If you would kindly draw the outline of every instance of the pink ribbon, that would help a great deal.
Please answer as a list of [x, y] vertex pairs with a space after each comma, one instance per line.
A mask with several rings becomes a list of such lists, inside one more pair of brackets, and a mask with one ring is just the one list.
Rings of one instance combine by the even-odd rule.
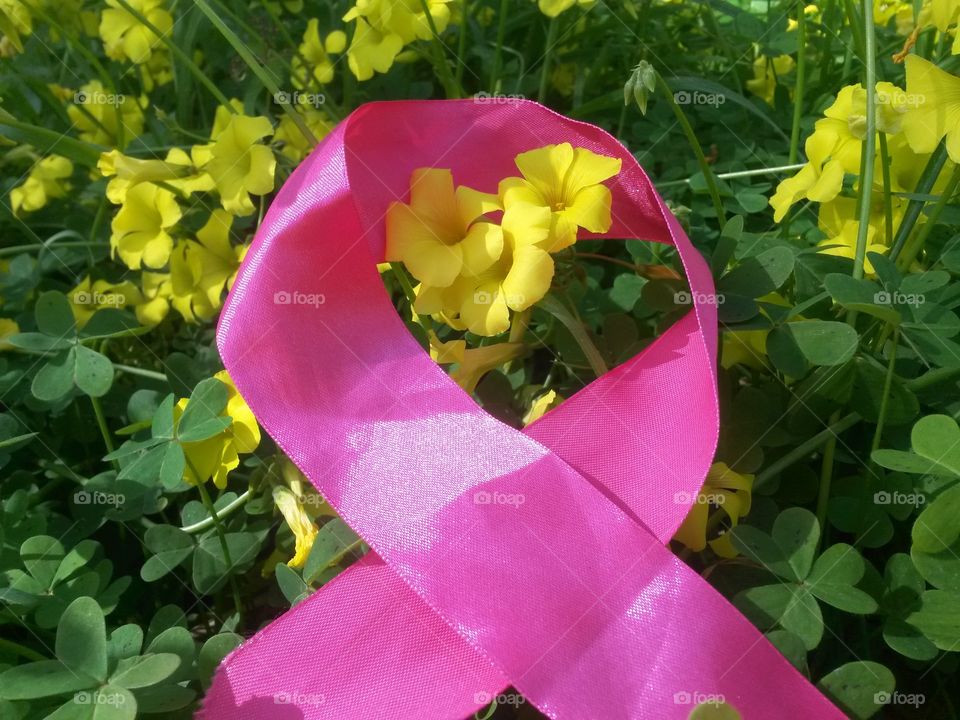
[[406, 200], [412, 170], [423, 167], [451, 168], [456, 182], [493, 193], [500, 179], [517, 174], [513, 158], [520, 152], [562, 141], [623, 160], [622, 172], [611, 182], [613, 225], [605, 238], [633, 237], [676, 246], [694, 297], [702, 299], [714, 292], [710, 273], [632, 155], [601, 128], [564, 118], [533, 102], [490, 104], [465, 100], [376, 103], [360, 107], [322, 142], [280, 190], [248, 253], [221, 317], [217, 340], [226, 369], [266, 430], [373, 552], [249, 640], [222, 663], [200, 713], [204, 720], [273, 719], [463, 718], [512, 685], [551, 718], [685, 718], [699, 701], [724, 699], [746, 718], [843, 718], [726, 600], [666, 548], [712, 462], [718, 431], [715, 304], [701, 303], [639, 355], [603, 376], [521, 432], [487, 414], [434, 363], [404, 327], [375, 269], [384, 254], [384, 215], [391, 201]]

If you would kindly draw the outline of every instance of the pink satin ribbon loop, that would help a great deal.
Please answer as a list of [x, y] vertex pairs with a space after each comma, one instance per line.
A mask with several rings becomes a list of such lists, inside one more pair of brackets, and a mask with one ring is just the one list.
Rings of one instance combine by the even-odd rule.
[[465, 100], [377, 103], [361, 107], [335, 129], [285, 183], [262, 224], [222, 313], [217, 341], [225, 365], [263, 427], [374, 552], [244, 644], [220, 668], [200, 714], [206, 720], [245, 718], [458, 718], [477, 710], [509, 685], [553, 718], [684, 718], [698, 699], [723, 699], [749, 718], [843, 717], [750, 624], [665, 546], [682, 520], [712, 461], [719, 427], [715, 377], [716, 305], [702, 301], [639, 355], [598, 379], [524, 431], [505, 426], [478, 407], [416, 343], [395, 311], [374, 266], [383, 258], [384, 215], [390, 202], [407, 199], [411, 173], [419, 167], [451, 167], [455, 181], [491, 193], [503, 177], [515, 175], [517, 153], [563, 141], [623, 160], [622, 171], [612, 183], [612, 238], [635, 237], [676, 246], [694, 297], [709, 298], [714, 290], [709, 270], [630, 153], [600, 128], [566, 119], [533, 102], [492, 105]]

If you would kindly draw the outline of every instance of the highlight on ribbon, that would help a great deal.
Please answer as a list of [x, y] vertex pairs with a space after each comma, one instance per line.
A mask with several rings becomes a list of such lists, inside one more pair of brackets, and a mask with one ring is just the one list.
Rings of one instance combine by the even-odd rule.
[[[221, 665], [199, 713], [203, 720], [421, 717], [428, 697], [431, 718], [464, 718], [498, 705], [529, 703], [552, 718], [684, 718], [705, 708], [727, 717], [831, 718], [843, 716], [733, 607], [668, 548], [672, 537], [690, 548], [737, 554], [724, 532], [749, 512], [753, 478], [713, 462], [719, 424], [716, 378], [717, 302], [683, 302], [645, 326], [590, 328], [579, 314], [596, 302], [603, 272], [585, 273], [580, 258], [601, 258], [602, 242], [628, 242], [672, 263], [653, 272], [637, 261], [633, 277], [666, 277], [688, 297], [716, 297], [709, 269], [630, 153], [600, 128], [561, 117], [537, 103], [483, 104], [467, 100], [376, 103], [363, 106], [334, 129], [294, 173], [277, 196], [244, 259], [220, 318], [217, 340], [230, 379], [257, 420], [291, 462], [273, 496], [297, 542], [292, 567], [311, 567], [314, 547], [370, 548], [366, 555], [243, 643]], [[304, 502], [308, 480], [324, 500], [322, 513]], [[523, 385], [522, 405], [496, 401]], [[319, 526], [320, 514], [340, 516]]]

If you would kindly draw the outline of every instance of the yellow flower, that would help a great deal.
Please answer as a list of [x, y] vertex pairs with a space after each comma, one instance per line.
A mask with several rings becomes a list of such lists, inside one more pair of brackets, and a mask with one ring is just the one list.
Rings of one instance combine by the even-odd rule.
[[14, 349], [14, 346], [7, 341], [8, 338], [21, 332], [18, 324], [15, 320], [8, 318], [0, 318], [0, 352]]
[[784, 179], [778, 186], [774, 195], [770, 198], [769, 203], [774, 210], [774, 222], [780, 222], [792, 205], [803, 197], [816, 202], [827, 202], [836, 197], [842, 186], [843, 168], [838, 160], [830, 160], [821, 168], [809, 162], [792, 177]]
[[510, 325], [510, 311], [523, 311], [539, 301], [548, 292], [554, 273], [553, 259], [543, 246], [548, 240], [551, 221], [549, 208], [515, 202], [505, 211], [502, 222], [502, 250], [492, 264], [480, 271], [464, 268], [464, 273], [448, 288], [436, 288], [425, 285], [420, 288], [415, 305], [416, 312], [442, 315], [448, 324], [484, 336], [494, 336], [507, 330]]
[[130, 280], [115, 284], [103, 279], [92, 281], [88, 275], [69, 293], [68, 299], [78, 326], [83, 328], [97, 310], [109, 308], [120, 309], [139, 304], [144, 299], [138, 288]]
[[411, 204], [395, 202], [388, 208], [386, 219], [386, 260], [403, 262], [415, 278], [429, 286], [441, 288], [450, 286], [466, 267], [473, 273], [483, 272], [500, 256], [503, 248], [503, 234], [497, 225], [486, 221], [474, 222], [485, 212], [496, 209], [496, 204], [465, 187], [454, 188], [452, 173], [445, 169], [423, 168], [414, 171], [411, 177]]
[[193, 165], [187, 153], [177, 147], [169, 151], [166, 160], [145, 160], [126, 156], [115, 149], [101, 154], [97, 167], [102, 176], [110, 178], [106, 192], [108, 199], [115, 204], [122, 204], [129, 189], [142, 182], [162, 182], [181, 191], [187, 196], [196, 191], [208, 191], [214, 188], [213, 181], [208, 174], [199, 172]]
[[277, 486], [273, 488], [272, 496], [275, 504], [280, 511], [287, 525], [293, 533], [295, 538], [295, 554], [287, 563], [288, 567], [299, 568], [304, 566], [318, 532], [318, 527], [306, 511], [298, 496], [287, 487]]
[[915, 99], [903, 120], [903, 131], [912, 149], [919, 153], [928, 153], [933, 151], [942, 139], [946, 136], [946, 146], [950, 160], [960, 164], [960, 78], [941, 69], [932, 63], [916, 55], [909, 55], [905, 60], [908, 97]]
[[[354, 6], [344, 15], [343, 20], [348, 22], [355, 21], [355, 30], [348, 52], [348, 65], [359, 81], [367, 80], [376, 72], [384, 73], [390, 68], [404, 46], [418, 39], [428, 39], [432, 37], [432, 31], [424, 9], [423, 0], [357, 0]], [[442, 33], [450, 21], [449, 0], [427, 0], [426, 5], [437, 33]]]
[[521, 420], [524, 427], [538, 420], [542, 417], [549, 411], [561, 403], [564, 399], [557, 394], [555, 390], [551, 390], [542, 394], [535, 399], [527, 412]]
[[269, 120], [262, 116], [253, 117], [237, 114], [229, 117], [222, 129], [215, 124], [212, 144], [193, 147], [193, 159], [199, 168], [210, 174], [220, 195], [222, 207], [233, 215], [244, 216], [252, 214], [255, 208], [249, 194], [263, 195], [273, 191], [276, 159], [271, 149], [257, 141], [272, 134], [273, 129]]
[[[312, 146], [290, 117], [285, 112], [280, 119], [273, 140], [278, 144], [280, 153], [295, 163], [299, 162], [311, 151]], [[324, 113], [310, 108], [301, 108], [299, 111], [306, 124], [318, 141], [327, 135], [332, 129], [332, 124]]]
[[232, 247], [229, 236], [233, 216], [223, 210], [214, 210], [205, 226], [197, 232], [197, 241], [185, 240], [178, 243], [171, 256], [170, 269], [172, 304], [189, 323], [213, 318], [221, 305], [223, 290], [231, 287], [247, 246]]
[[784, 76], [793, 70], [795, 66], [795, 62], [791, 56], [786, 54], [771, 58], [761, 55], [754, 60], [753, 67], [754, 77], [746, 82], [747, 89], [764, 100], [768, 105], [774, 105], [775, 91], [778, 79]]
[[[105, 0], [109, 7], [102, 12], [99, 31], [104, 43], [104, 50], [107, 56], [115, 60], [129, 60], [136, 64], [146, 63], [150, 60], [155, 47], [163, 47], [161, 40], [145, 25], [120, 5], [117, 0]], [[150, 23], [164, 34], [169, 34], [173, 26], [173, 18], [165, 8], [163, 0], [129, 0], [129, 5], [145, 17]]]
[[758, 330], [723, 332], [722, 337], [722, 365], [726, 370], [738, 364], [760, 370], [766, 368], [766, 342], [769, 330], [762, 329]]
[[142, 132], [144, 119], [143, 110], [137, 99], [108, 92], [98, 80], [92, 80], [81, 87], [75, 95], [75, 102], [67, 107], [68, 117], [77, 128], [81, 139], [91, 143], [113, 147], [118, 145], [118, 138], [122, 135], [124, 139], [123, 147]]
[[7, 57], [24, 51], [22, 37], [32, 33], [32, 18], [28, 9], [21, 0], [0, 0], [0, 33], [3, 37], [0, 46], [0, 55]]
[[50, 199], [63, 197], [69, 189], [69, 185], [65, 180], [73, 174], [73, 164], [67, 158], [56, 155], [51, 155], [40, 160], [33, 166], [24, 182], [11, 190], [10, 195], [12, 210], [15, 216], [22, 212], [33, 212], [45, 206]]
[[[252, 412], [237, 391], [226, 371], [220, 371], [214, 377], [228, 387], [228, 402], [221, 415], [232, 419], [230, 426], [216, 436], [203, 441], [182, 443], [187, 460], [184, 477], [187, 482], [195, 485], [212, 479], [216, 487], [222, 489], [226, 487], [228, 474], [239, 465], [239, 454], [253, 452], [260, 443], [260, 430]], [[189, 402], [189, 398], [182, 398], [175, 407], [174, 414], [177, 422]]]
[[141, 273], [141, 291], [142, 301], [135, 307], [135, 313], [139, 322], [146, 327], [151, 327], [160, 323], [169, 312], [172, 289], [169, 273], [157, 273], [145, 271]]
[[590, 8], [595, 4], [596, 0], [538, 0], [538, 7], [543, 14], [551, 18], [554, 18], [569, 9], [578, 5], [581, 9], [586, 10]]
[[173, 194], [169, 191], [149, 183], [141, 183], [129, 190], [122, 206], [112, 222], [111, 245], [114, 253], [119, 255], [123, 262], [132, 269], [139, 269], [142, 265], [158, 269], [167, 263], [174, 241], [168, 231], [181, 219], [181, 211]]
[[[817, 243], [821, 253], [854, 259], [856, 254], [859, 221], [852, 220], [844, 223], [839, 233]], [[866, 253], [886, 254], [891, 249], [882, 243], [876, 242], [877, 230], [873, 225], [869, 225], [867, 231], [867, 242]], [[875, 271], [869, 258], [865, 256], [864, 270], [869, 274], [873, 274]]]
[[735, 557], [737, 553], [730, 540], [729, 535], [725, 533], [707, 542], [707, 528], [711, 505], [715, 506], [726, 514], [731, 527], [736, 527], [740, 518], [746, 516], [750, 512], [752, 490], [754, 475], [736, 473], [724, 463], [718, 462], [711, 466], [704, 484], [689, 512], [673, 539], [696, 552], [704, 550], [708, 543], [717, 555], [727, 558]]
[[578, 226], [599, 234], [608, 231], [611, 224], [611, 192], [602, 183], [619, 173], [622, 160], [596, 154], [584, 148], [573, 148], [569, 142], [557, 145], [550, 145], [517, 155], [516, 164], [524, 178], [509, 178], [501, 182], [499, 192], [505, 209], [517, 202], [547, 207], [552, 211], [550, 238], [545, 247], [551, 253], [572, 245], [576, 240]]
[[322, 42], [319, 34], [318, 19], [312, 18], [308, 22], [302, 41], [298, 49], [298, 55], [294, 57], [291, 64], [293, 85], [297, 88], [311, 87], [315, 83], [320, 85], [330, 83], [334, 77], [334, 64], [329, 54], [340, 54], [345, 50], [347, 41], [346, 34], [341, 31], [332, 31]]
[[500, 343], [468, 349], [463, 339], [441, 342], [432, 331], [430, 335], [431, 356], [439, 364], [457, 364], [449, 376], [466, 392], [472, 393], [483, 376], [488, 372], [522, 355], [526, 350], [524, 343]]

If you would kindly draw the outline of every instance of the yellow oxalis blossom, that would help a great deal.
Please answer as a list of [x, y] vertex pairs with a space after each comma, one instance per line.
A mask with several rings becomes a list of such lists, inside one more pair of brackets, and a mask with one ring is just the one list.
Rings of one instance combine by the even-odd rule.
[[[821, 241], [818, 245], [821, 253], [854, 259], [856, 254], [859, 221], [851, 220], [844, 223], [838, 233]], [[877, 242], [877, 230], [875, 226], [868, 224], [867, 233], [867, 242], [866, 253], [886, 254], [890, 248], [881, 242]], [[875, 270], [868, 256], [865, 256], [864, 268], [866, 273], [873, 274]]]
[[740, 519], [749, 513], [754, 475], [736, 473], [724, 463], [718, 462], [711, 466], [704, 485], [684, 521], [673, 538], [690, 549], [697, 552], [704, 550], [708, 544], [715, 553], [722, 557], [731, 558], [738, 555], [726, 533], [708, 542], [707, 537], [707, 527], [711, 506], [715, 506], [726, 514], [729, 520], [731, 527], [735, 527]]
[[464, 328], [478, 335], [493, 336], [506, 331], [510, 325], [510, 311], [523, 311], [539, 301], [548, 292], [554, 273], [554, 261], [544, 246], [549, 242], [551, 215], [548, 208], [516, 202], [504, 212], [501, 228], [502, 248], [491, 264], [481, 270], [465, 265], [462, 275], [448, 288], [421, 287], [415, 306], [417, 312], [442, 315], [453, 327]]
[[460, 339], [443, 342], [439, 340], [435, 333], [430, 332], [431, 356], [438, 364], [456, 364], [449, 375], [466, 393], [472, 393], [483, 376], [488, 372], [522, 355], [526, 350], [524, 343], [500, 343], [467, 349], [465, 340]]
[[596, 154], [584, 148], [573, 148], [569, 142], [539, 148], [517, 155], [516, 164], [523, 178], [507, 178], [500, 183], [499, 194], [506, 209], [516, 202], [547, 207], [552, 213], [550, 236], [544, 247], [548, 252], [556, 252], [576, 242], [578, 226], [596, 234], [608, 231], [611, 224], [611, 192], [603, 183], [620, 172], [621, 160]]
[[776, 87], [779, 79], [793, 70], [795, 66], [795, 61], [791, 56], [786, 54], [771, 58], [761, 55], [754, 60], [753, 67], [754, 77], [746, 82], [747, 89], [764, 100], [768, 105], [773, 105]]
[[144, 117], [143, 110], [137, 99], [112, 93], [106, 90], [99, 80], [92, 80], [81, 87], [75, 97], [95, 100], [78, 104], [74, 103], [67, 106], [68, 117], [78, 130], [81, 139], [91, 143], [113, 147], [118, 145], [118, 139], [122, 134], [124, 147], [131, 140], [140, 135], [143, 129]]
[[78, 326], [83, 328], [97, 310], [109, 308], [120, 309], [139, 304], [143, 299], [142, 295], [134, 283], [130, 281], [125, 281], [115, 284], [103, 279], [92, 281], [88, 275], [68, 294], [68, 299]]
[[243, 245], [235, 247], [230, 244], [229, 234], [233, 218], [228, 212], [218, 209], [212, 213], [207, 223], [197, 233], [197, 241], [185, 240], [179, 242], [171, 255], [170, 264], [172, 304], [189, 323], [213, 318], [221, 305], [223, 291], [230, 288], [247, 247]]
[[[164, 45], [149, 28], [138, 20], [136, 16], [124, 9], [117, 0], [106, 0], [107, 8], [102, 12], [99, 31], [103, 41], [106, 55], [115, 60], [128, 60], [136, 64], [147, 63], [155, 49]], [[173, 18], [164, 6], [164, 0], [129, 0], [129, 5], [145, 17], [150, 23], [164, 34], [168, 34], [173, 28]]]
[[282, 486], [275, 486], [272, 495], [274, 503], [280, 511], [286, 523], [294, 535], [295, 541], [295, 554], [287, 563], [288, 567], [301, 568], [305, 563], [318, 533], [318, 528], [300, 501], [301, 498], [290, 489]]
[[7, 341], [8, 338], [21, 332], [18, 324], [14, 319], [0, 317], [0, 352], [14, 349], [14, 346]]
[[909, 55], [905, 61], [908, 93], [915, 101], [903, 120], [903, 131], [912, 149], [919, 153], [928, 153], [933, 151], [942, 139], [946, 136], [946, 146], [950, 160], [960, 164], [960, 78], [941, 69], [932, 63], [916, 55]]
[[[188, 482], [195, 485], [212, 479], [217, 488], [222, 489], [226, 487], [228, 473], [239, 466], [239, 454], [253, 452], [260, 443], [260, 430], [252, 412], [237, 391], [226, 371], [222, 371], [213, 376], [227, 387], [228, 401], [220, 416], [232, 418], [231, 424], [219, 434], [202, 441], [182, 443], [187, 460], [183, 478]], [[182, 398], [174, 408], [175, 422], [179, 419], [189, 402], [189, 398]]]
[[263, 195], [273, 191], [276, 159], [271, 148], [258, 142], [263, 138], [273, 134], [273, 129], [269, 120], [262, 116], [252, 117], [240, 114], [231, 115], [222, 128], [215, 123], [211, 144], [194, 147], [192, 155], [195, 164], [210, 175], [220, 196], [223, 208], [234, 215], [243, 216], [252, 214], [255, 208], [249, 195]]
[[65, 180], [73, 174], [73, 164], [67, 158], [56, 155], [51, 155], [40, 160], [33, 166], [24, 182], [10, 191], [11, 208], [15, 216], [23, 212], [33, 212], [45, 206], [50, 199], [63, 197], [69, 189], [69, 185]]
[[596, 2], [596, 0], [538, 0], [538, 7], [543, 14], [551, 18], [555, 18], [567, 10], [575, 6], [579, 6], [582, 9], [586, 10], [592, 7]]
[[159, 273], [144, 271], [141, 275], [141, 289], [142, 301], [135, 307], [135, 313], [139, 322], [143, 325], [149, 327], [157, 325], [165, 318], [169, 311], [172, 292], [170, 277], [169, 273]]
[[403, 262], [415, 278], [429, 286], [441, 288], [450, 286], [465, 268], [477, 274], [488, 268], [501, 254], [504, 242], [501, 227], [484, 220], [475, 222], [483, 213], [496, 209], [496, 203], [463, 186], [454, 189], [452, 173], [447, 169], [423, 168], [414, 171], [411, 177], [411, 204], [395, 202], [388, 208], [386, 219], [386, 260]]
[[173, 246], [173, 240], [168, 230], [177, 224], [183, 214], [172, 192], [149, 183], [140, 183], [128, 191], [124, 203], [112, 222], [111, 245], [114, 253], [119, 255], [123, 262], [132, 269], [138, 269], [143, 265], [153, 268], [159, 268], [166, 264]]
[[[312, 145], [288, 115], [284, 114], [280, 119], [274, 135], [274, 141], [279, 147], [279, 153], [297, 164], [312, 150]], [[327, 116], [323, 112], [308, 108], [300, 108], [298, 111], [306, 124], [318, 141], [325, 137], [332, 129], [333, 125]]]
[[[355, 22], [355, 29], [348, 53], [348, 64], [357, 79], [363, 81], [371, 78], [375, 72], [384, 73], [390, 68], [405, 45], [417, 39], [428, 39], [432, 37], [430, 23], [424, 10], [423, 0], [357, 0], [355, 4], [343, 17], [344, 21]], [[450, 0], [426, 0], [426, 6], [436, 31], [442, 34], [450, 21]]]
[[0, 56], [9, 57], [17, 53], [23, 52], [23, 41], [21, 37], [32, 34], [32, 17], [26, 5], [20, 0], [0, 0], [0, 39]]
[[189, 155], [181, 149], [175, 148], [169, 151], [165, 160], [146, 160], [125, 156], [116, 149], [101, 154], [97, 167], [102, 176], [112, 178], [108, 183], [106, 193], [109, 200], [115, 204], [122, 204], [129, 189], [142, 182], [162, 182], [181, 191], [185, 195], [189, 196], [192, 192], [213, 190], [214, 186], [212, 179], [208, 174], [198, 171], [192, 163]]
[[522, 420], [523, 425], [527, 426], [543, 417], [547, 412], [560, 404], [564, 399], [554, 390], [549, 390], [536, 398], [531, 404], [530, 408], [524, 416]]
[[318, 18], [311, 18], [308, 23], [298, 50], [298, 55], [294, 57], [291, 64], [293, 87], [303, 88], [330, 83], [334, 77], [334, 63], [329, 55], [342, 53], [346, 49], [347, 37], [343, 31], [334, 31], [328, 34], [324, 40], [320, 39]]

